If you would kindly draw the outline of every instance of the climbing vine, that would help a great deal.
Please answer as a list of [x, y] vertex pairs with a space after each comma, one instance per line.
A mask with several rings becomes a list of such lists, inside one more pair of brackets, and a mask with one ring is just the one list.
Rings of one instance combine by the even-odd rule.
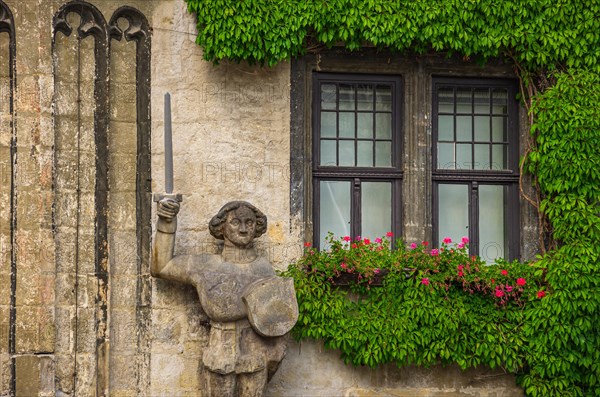
[[455, 52], [467, 56], [493, 57], [511, 55], [531, 71], [557, 64], [567, 67], [597, 67], [600, 54], [600, 4], [595, 0], [534, 0], [473, 1], [453, 0], [434, 1], [424, 0], [405, 1], [361, 0], [275, 1], [265, 0], [241, 1], [225, 0], [186, 0], [189, 12], [196, 14], [198, 31], [197, 43], [203, 47], [205, 60], [217, 61], [225, 58], [272, 65], [298, 55], [343, 43], [349, 50], [355, 50], [365, 45], [402, 52], [411, 51], [422, 53], [433, 50]]
[[[349, 52], [367, 46], [382, 50], [408, 54], [441, 52], [483, 62], [492, 57], [511, 61], [521, 84], [521, 100], [530, 117], [531, 133], [521, 164], [522, 174], [530, 174], [536, 192], [522, 196], [539, 211], [541, 253], [533, 264], [509, 263], [485, 266], [476, 258], [466, 258], [458, 245], [433, 255], [422, 243], [413, 248], [377, 251], [378, 242], [338, 241], [337, 250], [320, 253], [308, 247], [305, 256], [286, 272], [295, 279], [301, 313], [295, 336], [324, 340], [327, 347], [339, 349], [347, 363], [373, 366], [388, 362], [425, 365], [454, 362], [464, 368], [484, 364], [514, 372], [528, 396], [600, 396], [600, 133], [600, 3], [596, 0], [505, 0], [501, 1], [429, 0], [395, 1], [377, 0], [275, 1], [267, 0], [186, 0], [189, 12], [197, 16], [198, 40], [206, 60], [217, 63], [225, 59], [271, 66], [297, 56], [343, 45]], [[336, 287], [331, 283], [351, 269], [357, 280], [348, 287]], [[387, 273], [382, 286], [373, 286], [380, 272]]]

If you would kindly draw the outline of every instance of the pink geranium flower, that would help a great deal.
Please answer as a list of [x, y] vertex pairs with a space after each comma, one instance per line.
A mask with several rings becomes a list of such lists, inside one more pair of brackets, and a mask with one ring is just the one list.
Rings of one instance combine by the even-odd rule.
[[367, 245], [371, 243], [370, 239], [366, 238], [364, 238], [364, 244], [368, 244]]
[[526, 280], [523, 278], [518, 278], [516, 281], [517, 285], [522, 286], [526, 285]]
[[424, 285], [429, 285], [430, 283], [430, 282], [428, 278], [422, 278], [421, 283]]
[[504, 292], [502, 290], [498, 289], [495, 292], [495, 296], [500, 298], [504, 296]]
[[382, 243], [382, 239], [378, 237], [375, 239], [375, 243], [380, 244]]
[[431, 256], [438, 256], [439, 254], [439, 250], [437, 249], [432, 249], [431, 252]]
[[443, 239], [443, 243], [448, 244], [452, 243], [452, 239], [450, 237], [446, 237]]
[[347, 242], [351, 241], [351, 237], [349, 236], [345, 236], [344, 235], [343, 240]]
[[463, 238], [462, 236], [461, 242], [465, 244], [468, 244], [469, 242], [469, 238], [465, 236]]
[[347, 269], [348, 267], [349, 266], [345, 263], [343, 261], [340, 265], [341, 268], [343, 269]]
[[386, 237], [392, 237], [393, 236], [393, 232], [390, 231], [386, 233]]
[[457, 248], [461, 249], [464, 248], [465, 244], [462, 242], [461, 242], [457, 244]]
[[413, 243], [410, 244], [410, 248], [412, 249], [416, 249], [417, 248], [417, 244], [413, 242]]
[[506, 286], [506, 290], [507, 292], [511, 292], [513, 289], [513, 287], [511, 286]]

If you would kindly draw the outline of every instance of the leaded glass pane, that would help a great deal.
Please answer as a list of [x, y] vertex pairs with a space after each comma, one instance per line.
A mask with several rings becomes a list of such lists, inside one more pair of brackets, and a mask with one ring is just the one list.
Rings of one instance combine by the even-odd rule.
[[473, 160], [472, 159], [472, 144], [456, 144], [456, 169], [471, 169]]
[[454, 113], [454, 92], [452, 88], [440, 88], [438, 91], [438, 113]]
[[492, 141], [497, 142], [507, 142], [507, 124], [506, 126], [507, 119], [504, 117], [492, 117]]
[[507, 97], [508, 97], [506, 89], [494, 89], [492, 93], [492, 110], [493, 114], [507, 114]]
[[357, 128], [358, 138], [373, 138], [373, 113], [358, 113], [357, 116], [358, 125]]
[[392, 129], [392, 125], [391, 120], [392, 118], [390, 113], [377, 113], [375, 117], [376, 117], [376, 135], [377, 139], [391, 139]]
[[438, 118], [438, 141], [454, 141], [454, 116], [450, 115], [439, 115]]
[[508, 169], [507, 162], [507, 156], [508, 158], [507, 149], [507, 145], [503, 144], [493, 144], [492, 147], [492, 169], [497, 170]]
[[376, 167], [391, 167], [392, 163], [392, 149], [391, 142], [387, 141], [376, 141]]
[[438, 184], [438, 241], [438, 246], [441, 246], [442, 242], [445, 237], [449, 237], [454, 241], [460, 241], [462, 237], [469, 235], [469, 222], [468, 209], [469, 201], [468, 194], [469, 192], [468, 185], [460, 184]]
[[347, 181], [321, 181], [319, 184], [320, 195], [319, 200], [320, 205], [319, 210], [319, 224], [321, 225], [319, 236], [320, 246], [324, 249], [325, 238], [330, 231], [337, 237], [350, 235], [351, 193], [351, 184]]
[[320, 145], [320, 165], [325, 166], [337, 166], [336, 155], [336, 141], [332, 140], [321, 140]]
[[376, 91], [376, 111], [392, 111], [392, 91], [390, 86], [377, 86]]
[[370, 85], [366, 85], [362, 86], [357, 86], [357, 110], [373, 110], [374, 96], [373, 87]]
[[339, 112], [339, 136], [343, 138], [355, 138], [355, 112]]
[[354, 148], [355, 140], [339, 140], [339, 166], [355, 166], [355, 157]]
[[438, 159], [437, 168], [440, 169], [455, 169], [454, 150], [454, 143], [437, 143], [437, 155]]
[[336, 102], [337, 97], [336, 90], [336, 84], [321, 84], [321, 109], [326, 110], [336, 110]]
[[355, 110], [354, 88], [352, 85], [340, 84], [339, 87], [339, 110]]
[[321, 137], [336, 137], [336, 113], [332, 112], [321, 112]]
[[472, 116], [456, 116], [456, 132], [457, 138], [456, 136], [457, 141], [472, 141], [473, 137], [472, 136]]
[[490, 138], [490, 120], [489, 116], [474, 116], [475, 128], [474, 134], [475, 136], [474, 140], [482, 142], [489, 142]]
[[481, 114], [490, 114], [490, 94], [489, 89], [475, 89], [473, 93], [474, 97], [474, 112]]
[[506, 218], [506, 206], [507, 187], [499, 185], [479, 185], [479, 256], [488, 263], [493, 263], [496, 259], [505, 257], [507, 253], [506, 232], [505, 228]]
[[463, 89], [459, 88], [456, 92], [456, 112], [459, 113], [468, 113], [468, 114], [472, 113], [472, 106], [471, 89]]
[[388, 232], [392, 230], [392, 185], [388, 182], [363, 182], [361, 185], [361, 235], [372, 239], [384, 236]]
[[357, 166], [362, 167], [373, 167], [373, 141], [358, 141], [357, 146], [358, 144], [358, 153]]
[[473, 167], [474, 169], [485, 170], [490, 169], [490, 153], [488, 144], [474, 144], [474, 162]]

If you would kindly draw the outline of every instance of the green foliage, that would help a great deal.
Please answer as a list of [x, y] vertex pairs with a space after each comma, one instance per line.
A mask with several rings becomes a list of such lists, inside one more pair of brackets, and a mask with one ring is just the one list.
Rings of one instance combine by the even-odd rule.
[[550, 66], [597, 67], [600, 54], [600, 3], [595, 0], [505, 0], [501, 1], [425, 0], [398, 1], [372, 0], [284, 1], [260, 0], [245, 1], [233, 0], [186, 0], [189, 12], [196, 14], [198, 31], [197, 43], [202, 46], [206, 60], [218, 61], [226, 58], [238, 61], [244, 60], [272, 65], [318, 46], [330, 47], [342, 43], [348, 50], [355, 50], [367, 44], [400, 52], [411, 51], [422, 53], [432, 50], [454, 52], [466, 56], [476, 55], [484, 58], [508, 55], [531, 70]]
[[522, 384], [528, 394], [534, 396], [600, 396], [600, 151], [597, 146], [600, 141], [600, 74], [580, 71], [559, 74], [555, 85], [534, 99], [532, 109], [537, 117], [532, 129], [537, 141], [536, 149], [529, 156], [528, 168], [537, 178], [543, 197], [541, 208], [552, 226], [554, 237], [560, 244], [558, 249], [540, 258], [536, 266], [546, 272], [546, 281], [554, 293], [540, 305], [528, 311], [524, 331], [529, 343], [527, 358], [529, 370], [521, 379]]
[[[527, 343], [524, 332], [526, 307], [539, 305], [547, 297], [541, 276], [534, 267], [516, 262], [486, 266], [479, 257], [468, 257], [464, 238], [459, 244], [446, 243], [439, 249], [428, 250], [426, 243], [405, 248], [401, 243], [396, 250], [390, 250], [388, 239], [350, 241], [330, 240], [331, 250], [321, 252], [308, 248], [304, 256], [286, 271], [285, 276], [294, 277], [301, 317], [293, 332], [298, 339], [309, 338], [323, 340], [326, 347], [339, 350], [345, 362], [373, 367], [385, 363], [395, 363], [400, 366], [411, 364], [430, 366], [440, 362], [444, 364], [456, 363], [462, 368], [484, 365], [503, 368], [508, 371], [519, 372], [524, 368], [526, 353], [524, 347]], [[346, 274], [356, 275], [357, 282], [348, 288], [334, 287], [335, 279]], [[372, 281], [381, 273], [386, 273], [382, 286], [373, 286]]]
[[600, 241], [600, 218], [598, 217], [600, 205], [600, 151], [598, 147], [600, 140], [600, 73], [576, 72], [559, 74], [555, 85], [543, 94], [534, 99], [532, 110], [537, 117], [531, 131], [537, 136], [537, 147], [529, 156], [528, 170], [535, 175], [545, 197], [541, 204], [541, 209], [547, 216], [554, 230], [554, 238], [568, 244], [581, 241], [589, 243]]

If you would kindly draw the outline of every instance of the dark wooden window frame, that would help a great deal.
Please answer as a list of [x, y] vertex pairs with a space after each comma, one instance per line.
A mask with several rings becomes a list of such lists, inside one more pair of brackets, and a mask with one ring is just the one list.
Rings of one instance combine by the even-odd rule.
[[[392, 186], [391, 230], [396, 236], [401, 235], [401, 225], [402, 203], [401, 189], [403, 176], [402, 163], [402, 146], [403, 90], [402, 77], [395, 75], [380, 75], [329, 73], [313, 72], [312, 81], [312, 128], [313, 132], [312, 147], [313, 152], [312, 163], [313, 201], [313, 233], [315, 247], [319, 247], [320, 226], [319, 222], [320, 208], [319, 198], [320, 194], [319, 185], [321, 181], [349, 181], [351, 185], [351, 224], [350, 231], [352, 238], [361, 234], [361, 182], [390, 182]], [[392, 86], [392, 160], [391, 167], [364, 167], [326, 166], [320, 165], [320, 109], [321, 99], [320, 84], [329, 82], [339, 84], [351, 84], [356, 83], [375, 84], [380, 83]]]
[[[480, 185], [499, 185], [508, 187], [507, 207], [508, 211], [505, 233], [507, 234], [508, 256], [504, 258], [511, 260], [519, 258], [520, 234], [519, 181], [519, 113], [518, 104], [515, 98], [518, 91], [518, 87], [515, 81], [510, 79], [443, 77], [432, 77], [432, 168], [433, 196], [433, 237], [436, 244], [440, 239], [437, 218], [440, 200], [437, 187], [441, 184], [454, 184], [467, 185], [469, 189], [469, 201], [468, 205], [470, 253], [474, 255], [479, 253], [479, 233], [478, 224], [479, 216], [478, 189]], [[449, 169], [437, 168], [438, 114], [438, 98], [437, 94], [440, 87], [469, 88], [505, 88], [508, 92], [507, 122], [508, 144], [507, 170], [495, 170]]]

